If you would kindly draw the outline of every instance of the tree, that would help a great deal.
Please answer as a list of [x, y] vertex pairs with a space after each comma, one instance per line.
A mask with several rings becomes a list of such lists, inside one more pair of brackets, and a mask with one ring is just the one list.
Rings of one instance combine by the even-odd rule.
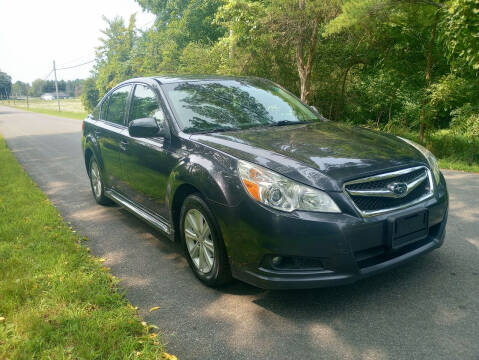
[[7, 73], [0, 71], [0, 98], [2, 99], [6, 99], [10, 97], [12, 84], [11, 78]]
[[122, 18], [117, 17], [112, 20], [104, 18], [107, 23], [107, 28], [102, 31], [105, 37], [101, 39], [102, 45], [97, 48], [97, 61], [94, 69], [96, 80], [96, 86], [101, 96], [118, 83], [136, 75], [136, 72], [133, 66], [133, 50], [138, 38], [135, 17], [133, 14], [129, 20], [128, 26], [126, 26]]
[[479, 2], [475, 0], [453, 0], [448, 3], [447, 14], [441, 23], [441, 26], [449, 58], [456, 66], [462, 62], [479, 72]]
[[479, 108], [477, 72], [474, 68], [479, 52], [477, 48], [477, 0], [212, 0], [136, 0], [144, 9], [156, 15], [156, 20], [150, 29], [143, 31], [136, 29], [133, 17], [127, 25], [122, 19], [108, 20], [102, 45], [98, 50], [96, 67], [93, 75], [100, 96], [120, 81], [132, 76], [149, 76], [164, 73], [210, 73], [258, 76], [268, 78], [279, 83], [301, 97], [303, 101], [313, 104], [328, 118], [380, 128], [392, 129], [396, 128], [417, 130], [422, 140], [429, 130], [449, 126], [453, 116], [456, 123], [466, 118], [476, 122], [475, 110]]
[[[423, 79], [422, 103], [418, 121], [419, 127], [419, 141], [424, 140], [424, 132], [430, 118], [426, 112], [428, 90], [431, 86], [433, 65], [438, 58], [436, 49], [437, 31], [439, 17], [442, 12], [443, 6], [440, 2], [421, 0], [351, 0], [342, 5], [342, 13], [327, 25], [325, 35], [337, 33], [349, 29], [366, 33], [376, 32], [380, 29], [388, 35], [385, 39], [391, 46], [392, 52], [405, 41], [411, 50], [410, 44], [414, 44], [416, 54], [422, 54], [420, 63], [409, 58], [405, 68], [410, 77], [413, 72], [411, 65], [423, 63]], [[396, 67], [402, 62], [395, 60], [392, 66]], [[388, 61], [383, 55], [381, 60]], [[387, 56], [391, 55], [388, 49]]]
[[14, 96], [25, 96], [29, 93], [30, 85], [21, 81], [17, 81], [12, 85], [12, 89], [11, 91]]
[[321, 30], [324, 26], [338, 15], [340, 2], [336, 0], [319, 0], [315, 1], [299, 0], [273, 0], [268, 10], [268, 16], [266, 23], [273, 33], [273, 38], [278, 46], [291, 46], [295, 52], [295, 63], [298, 72], [300, 83], [300, 96], [302, 101], [307, 102], [310, 95], [310, 80], [318, 42], [322, 40]]
[[96, 86], [96, 80], [91, 77], [84, 81], [83, 88], [81, 96], [81, 100], [84, 107], [87, 111], [92, 111], [97, 104], [99, 100], [99, 92]]
[[30, 92], [33, 97], [37, 97], [41, 96], [43, 92], [44, 80], [40, 79], [33, 80]]

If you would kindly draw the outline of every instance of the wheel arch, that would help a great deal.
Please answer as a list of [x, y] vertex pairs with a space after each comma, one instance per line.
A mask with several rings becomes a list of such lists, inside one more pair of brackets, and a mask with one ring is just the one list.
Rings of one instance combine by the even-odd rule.
[[101, 158], [98, 144], [95, 138], [90, 135], [88, 135], [84, 140], [84, 152], [83, 152], [86, 170], [89, 175], [89, 170], [91, 158], [94, 156], [95, 157], [97, 161], [101, 171], [103, 171], [103, 165], [102, 158]]
[[[167, 200], [170, 210], [170, 220], [174, 227], [175, 237], [178, 241], [179, 219], [182, 204], [185, 198], [192, 193], [198, 193], [207, 204], [215, 203], [227, 206], [233, 206], [239, 202], [237, 187], [242, 184], [234, 182], [235, 177], [231, 176], [231, 167], [226, 167], [222, 164], [218, 164], [214, 157], [204, 154], [191, 156], [178, 164], [176, 168], [171, 172], [168, 183]], [[210, 209], [218, 221], [221, 214], [216, 214], [214, 209], [210, 205]]]

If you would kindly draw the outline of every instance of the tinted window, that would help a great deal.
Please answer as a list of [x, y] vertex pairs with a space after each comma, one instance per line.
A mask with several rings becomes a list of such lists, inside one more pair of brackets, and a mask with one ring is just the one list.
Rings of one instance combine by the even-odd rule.
[[109, 100], [108, 111], [106, 120], [110, 122], [123, 125], [124, 123], [124, 116], [128, 97], [131, 86], [125, 86], [116, 90], [110, 95]]
[[100, 104], [99, 104], [93, 109], [92, 113], [92, 117], [96, 120], [100, 119], [99, 118], [100, 112]]
[[132, 101], [129, 119], [132, 120], [151, 117], [156, 119], [160, 128], [163, 126], [164, 119], [164, 114], [159, 104], [158, 104], [156, 96], [153, 90], [146, 86], [142, 85], [137, 85], [135, 89]]
[[192, 132], [213, 131], [221, 129], [239, 129], [260, 126], [269, 126], [303, 122], [318, 119], [316, 115], [298, 99], [271, 82], [260, 79], [243, 79], [239, 80], [197, 81], [168, 84], [164, 87], [180, 123], [180, 127], [186, 132]]
[[100, 108], [100, 112], [99, 119], [101, 120], [105, 120], [108, 111], [108, 107], [109, 97], [108, 97], [101, 103]]

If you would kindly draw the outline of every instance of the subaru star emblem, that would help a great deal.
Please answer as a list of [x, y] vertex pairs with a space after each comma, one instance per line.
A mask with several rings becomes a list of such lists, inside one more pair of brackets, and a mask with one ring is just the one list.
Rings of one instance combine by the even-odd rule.
[[398, 197], [402, 197], [406, 195], [407, 193], [408, 187], [406, 183], [402, 182], [395, 182], [387, 185], [387, 187], [392, 193]]

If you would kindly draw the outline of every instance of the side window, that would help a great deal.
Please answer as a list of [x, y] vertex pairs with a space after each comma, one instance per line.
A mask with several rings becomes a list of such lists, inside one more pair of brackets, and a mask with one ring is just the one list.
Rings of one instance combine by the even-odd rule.
[[106, 118], [107, 113], [108, 109], [109, 97], [108, 97], [101, 103], [100, 108], [100, 113], [98, 119], [101, 120], [105, 120]]
[[100, 109], [100, 105], [98, 103], [93, 110], [91, 116], [92, 114], [92, 117], [96, 120], [100, 119], [99, 118]]
[[124, 116], [125, 114], [127, 101], [131, 86], [123, 86], [112, 93], [109, 98], [108, 112], [106, 116], [106, 120], [110, 122], [122, 125], [124, 124]]
[[148, 87], [144, 85], [137, 85], [135, 89], [131, 104], [130, 111], [129, 121], [141, 118], [146, 118], [150, 117], [155, 118], [160, 128], [163, 128], [165, 120], [165, 117], [161, 107], [158, 103], [156, 96], [153, 90]]

